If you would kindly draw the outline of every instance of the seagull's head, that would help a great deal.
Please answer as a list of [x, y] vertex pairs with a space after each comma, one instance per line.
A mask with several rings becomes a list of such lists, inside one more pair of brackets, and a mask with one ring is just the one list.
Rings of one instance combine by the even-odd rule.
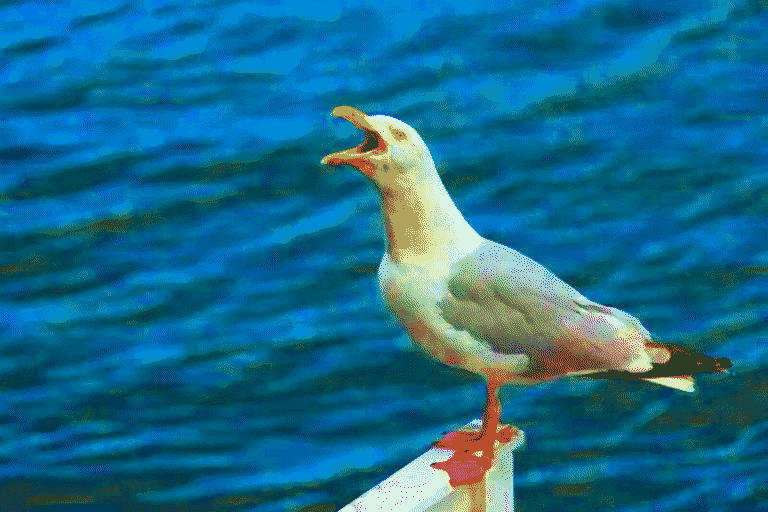
[[334, 165], [349, 164], [371, 179], [377, 186], [387, 188], [402, 188], [424, 179], [430, 179], [437, 175], [435, 170], [433, 161], [428, 149], [416, 130], [400, 120], [388, 116], [380, 115], [369, 116], [357, 108], [346, 106], [338, 106], [332, 110], [332, 115], [345, 119], [364, 132], [365, 138], [360, 145], [341, 151], [327, 155], [320, 160], [322, 164]]

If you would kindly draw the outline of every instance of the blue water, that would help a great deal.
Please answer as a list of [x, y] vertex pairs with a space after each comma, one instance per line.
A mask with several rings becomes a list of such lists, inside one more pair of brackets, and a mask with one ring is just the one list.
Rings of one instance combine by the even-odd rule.
[[379, 300], [374, 274], [383, 248], [378, 202], [371, 186], [351, 169], [322, 167], [320, 157], [363, 140], [359, 131], [328, 114], [338, 104], [404, 119], [422, 134], [454, 199], [478, 232], [535, 258], [592, 299], [634, 313], [660, 339], [686, 343], [734, 362], [731, 376], [700, 376], [696, 395], [628, 382], [567, 381], [503, 390], [504, 420], [526, 430], [528, 446], [516, 456], [516, 504], [519, 511], [571, 510], [664, 511], [751, 511], [768, 509], [768, 134], [768, 5], [761, 1], [385, 2], [259, 2], [213, 1], [2, 2], [0, 13], [0, 499], [2, 510], [81, 511], [241, 511], [336, 510], [421, 453], [443, 432], [480, 416], [484, 390], [478, 377], [431, 362], [412, 348]]

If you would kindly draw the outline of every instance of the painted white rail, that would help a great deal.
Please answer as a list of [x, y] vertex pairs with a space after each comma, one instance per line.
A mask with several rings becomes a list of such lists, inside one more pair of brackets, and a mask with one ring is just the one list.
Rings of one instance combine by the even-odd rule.
[[[519, 435], [506, 444], [496, 443], [494, 464], [485, 475], [484, 480], [476, 484], [456, 487], [451, 486], [447, 472], [430, 467], [432, 463], [449, 459], [454, 451], [442, 448], [433, 448], [426, 452], [343, 508], [339, 512], [437, 512], [448, 511], [471, 512], [510, 512], [514, 511], [513, 500], [513, 452], [524, 443], [524, 434], [519, 430]], [[468, 430], [477, 430], [482, 425], [481, 420], [475, 420], [462, 428]]]

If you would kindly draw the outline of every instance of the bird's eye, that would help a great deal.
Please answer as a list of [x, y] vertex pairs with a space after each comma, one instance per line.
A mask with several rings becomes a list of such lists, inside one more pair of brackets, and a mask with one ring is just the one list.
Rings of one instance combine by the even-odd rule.
[[398, 140], [402, 140], [406, 139], [406, 136], [404, 132], [396, 129], [395, 128], [391, 128], [390, 130], [394, 137]]

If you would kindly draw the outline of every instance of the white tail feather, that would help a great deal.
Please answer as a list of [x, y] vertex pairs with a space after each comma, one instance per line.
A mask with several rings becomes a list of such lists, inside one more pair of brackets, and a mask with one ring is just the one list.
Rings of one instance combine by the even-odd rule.
[[644, 378], [642, 380], [654, 383], [660, 385], [688, 392], [694, 392], [694, 379], [690, 376], [677, 376], [673, 377], [666, 377]]

